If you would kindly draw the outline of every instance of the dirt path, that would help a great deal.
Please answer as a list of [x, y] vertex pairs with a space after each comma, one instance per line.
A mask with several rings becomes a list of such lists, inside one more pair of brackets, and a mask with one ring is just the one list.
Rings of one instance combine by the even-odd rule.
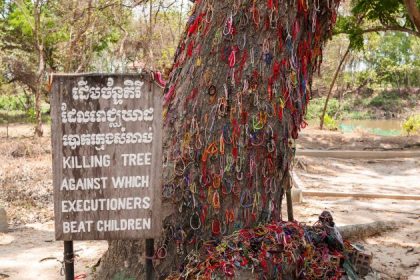
[[[4, 139], [5, 128], [0, 126], [0, 206], [5, 207], [9, 217], [10, 233], [0, 235], [0, 280], [3, 274], [8, 275], [10, 279], [63, 279], [60, 275], [61, 264], [57, 261], [62, 259], [62, 242], [54, 242], [51, 167], [51, 152], [49, 135], [43, 138], [35, 140], [31, 138], [31, 125], [13, 125], [10, 132], [13, 138]], [[407, 279], [419, 267], [420, 253], [420, 206], [418, 201], [402, 201], [382, 199], [368, 200], [314, 198], [305, 198], [304, 204], [295, 205], [295, 218], [302, 222], [313, 223], [324, 209], [331, 211], [337, 224], [342, 225], [388, 220], [402, 221], [401, 227], [394, 231], [359, 241], [366, 249], [374, 254], [373, 268], [380, 274], [380, 279]], [[294, 169], [308, 190], [343, 192], [391, 193], [404, 194], [420, 194], [420, 159], [364, 160], [313, 158], [315, 157], [298, 157]], [[307, 149], [393, 150], [402, 148], [415, 149], [420, 141], [419, 137], [383, 137], [320, 131], [308, 129], [301, 134], [296, 146]], [[76, 265], [76, 274], [89, 273], [96, 262], [107, 248], [107, 242], [75, 242], [75, 250], [79, 250]]]
[[336, 131], [331, 131], [321, 130], [311, 127], [307, 127], [299, 134], [299, 138], [297, 141], [297, 147], [304, 149], [314, 149], [337, 150], [390, 150], [413, 149], [420, 149], [420, 135], [408, 137], [404, 136], [379, 136], [361, 132], [347, 133], [343, 133]]
[[[60, 273], [62, 266], [60, 262], [63, 258], [63, 242], [58, 242], [54, 241], [54, 231], [53, 222], [41, 224], [29, 224], [24, 227], [18, 228], [6, 234], [0, 234], [0, 279], [32, 280], [33, 279], [62, 279]], [[97, 261], [99, 256], [103, 254], [107, 248], [107, 242], [101, 241], [84, 241], [82, 242], [74, 242], [74, 248], [77, 255], [76, 259], [75, 272], [76, 275], [85, 274], [89, 275]], [[86, 278], [91, 280], [91, 277]]]
[[[296, 220], [312, 223], [317, 220], [317, 214], [324, 210], [331, 211], [335, 220], [338, 225], [343, 225], [391, 220], [401, 222], [401, 226], [396, 230], [374, 237], [359, 241], [367, 251], [373, 253], [374, 257], [372, 268], [379, 274], [380, 279], [408, 279], [420, 265], [420, 205], [419, 201], [380, 199], [323, 198], [314, 197], [305, 199], [303, 204], [295, 205]], [[420, 195], [420, 158], [390, 159], [342, 159], [307, 157], [301, 156], [296, 159], [294, 171], [302, 182], [305, 190], [324, 192], [342, 192]], [[297, 149], [356, 150], [411, 150], [417, 148], [420, 143], [420, 137], [383, 137], [355, 134], [346, 134], [306, 129], [297, 142]]]
[[382, 199], [378, 200], [329, 199], [305, 199], [303, 204], [295, 205], [295, 219], [302, 222], [313, 223], [317, 220], [319, 214], [324, 210], [331, 211], [335, 221], [338, 226], [347, 225], [358, 223], [368, 223], [376, 221], [396, 221], [401, 222], [401, 226], [396, 230], [382, 234], [383, 235], [368, 238], [355, 242], [362, 245], [369, 252], [373, 253], [374, 256], [372, 268], [380, 275], [380, 279], [408, 279], [419, 265], [420, 259], [420, 234], [419, 230], [420, 210], [420, 206], [418, 202], [410, 201], [398, 201]]
[[[8, 215], [10, 232], [5, 234], [0, 233], [0, 279], [14, 280], [39, 279], [63, 279], [60, 273], [63, 256], [63, 243], [54, 241], [52, 186], [51, 161], [51, 154], [49, 130], [46, 126], [46, 137], [35, 139], [31, 137], [32, 127], [28, 125], [12, 125], [9, 129], [10, 139], [5, 139], [5, 128], [0, 126], [0, 207], [5, 207]], [[107, 248], [107, 242], [101, 241], [74, 242], [74, 248], [78, 256], [76, 260], [76, 275], [85, 273], [90, 274], [94, 265]]]
[[303, 182], [306, 189], [310, 190], [334, 192], [349, 192], [372, 193], [380, 192], [390, 194], [403, 194], [420, 195], [420, 158], [381, 160], [354, 160], [323, 158], [321, 162], [318, 158], [309, 157], [299, 157], [297, 166], [303, 166], [300, 168], [295, 168], [295, 172]]

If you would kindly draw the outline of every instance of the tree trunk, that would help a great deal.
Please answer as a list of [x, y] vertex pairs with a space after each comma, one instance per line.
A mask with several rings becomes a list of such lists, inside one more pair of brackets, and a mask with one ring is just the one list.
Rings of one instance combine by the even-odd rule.
[[35, 94], [35, 136], [38, 137], [42, 137], [43, 135], [42, 115], [41, 101], [42, 93], [42, 88], [41, 90], [39, 86], [37, 86], [37, 90]]
[[416, 0], [404, 0], [404, 3], [406, 7], [408, 15], [418, 31], [420, 32], [420, 11], [418, 6], [416, 2]]
[[38, 57], [38, 65], [35, 90], [35, 137], [43, 137], [42, 117], [42, 113], [41, 102], [43, 87], [43, 80], [45, 73], [45, 61], [43, 43], [42, 37], [40, 28], [41, 20], [41, 9], [42, 3], [39, 1], [35, 1], [34, 6], [34, 23], [35, 47], [37, 51]]
[[324, 106], [322, 114], [320, 117], [320, 127], [321, 131], [323, 129], [324, 121], [324, 117], [325, 117], [328, 106], [328, 103], [334, 87], [338, 76], [341, 70], [342, 66], [350, 51], [350, 47], [349, 45], [344, 55], [341, 59], [338, 67], [337, 68], [332, 81], [330, 85], [326, 100], [324, 104]]
[[[161, 238], [156, 241], [155, 279], [163, 278], [172, 271], [181, 269], [186, 254], [200, 247], [206, 240], [217, 239], [239, 229], [263, 223], [282, 220], [281, 211], [284, 188], [288, 179], [287, 173], [294, 154], [292, 144], [304, 123], [304, 117], [311, 93], [312, 73], [321, 66], [323, 45], [331, 33], [339, 1], [334, 0], [230, 1], [201, 1], [196, 2], [189, 22], [176, 53], [170, 79], [165, 90], [163, 202], [164, 227]], [[144, 241], [112, 241], [103, 259], [98, 279], [110, 279], [116, 275], [143, 279]]]
[[153, 0], [149, 0], [149, 17], [148, 28], [148, 32], [147, 39], [148, 37], [147, 50], [147, 60], [149, 67], [152, 67], [154, 58], [153, 45], [154, 30], [153, 25]]
[[39, 65], [37, 73], [37, 80], [35, 95], [35, 134], [36, 137], [42, 137], [43, 135], [42, 114], [42, 103], [43, 84], [43, 80], [45, 73], [45, 64], [42, 46], [38, 46], [38, 53]]

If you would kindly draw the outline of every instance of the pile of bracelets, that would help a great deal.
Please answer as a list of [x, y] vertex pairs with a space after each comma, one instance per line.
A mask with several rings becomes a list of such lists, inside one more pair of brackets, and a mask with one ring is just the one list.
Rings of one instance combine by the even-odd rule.
[[166, 280], [197, 279], [230, 279], [242, 271], [247, 270], [255, 275], [255, 279], [283, 279], [284, 275], [292, 276], [292, 279], [340, 279], [344, 272], [341, 266], [351, 249], [348, 244], [342, 246], [330, 241], [334, 239], [322, 225], [307, 226], [294, 222], [279, 222], [256, 227], [251, 229], [242, 229], [218, 241], [213, 240], [205, 243], [199, 251], [193, 251], [186, 257], [182, 272], [170, 275]]

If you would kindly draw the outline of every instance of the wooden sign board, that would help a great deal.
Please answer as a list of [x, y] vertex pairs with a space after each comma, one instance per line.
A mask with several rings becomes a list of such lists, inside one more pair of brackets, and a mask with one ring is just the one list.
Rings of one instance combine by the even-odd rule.
[[149, 74], [124, 74], [118, 75], [92, 74], [70, 75], [53, 75], [51, 98], [53, 173], [55, 224], [56, 240], [104, 240], [153, 238], [159, 236], [161, 225], [162, 127], [162, 89], [149, 79]]

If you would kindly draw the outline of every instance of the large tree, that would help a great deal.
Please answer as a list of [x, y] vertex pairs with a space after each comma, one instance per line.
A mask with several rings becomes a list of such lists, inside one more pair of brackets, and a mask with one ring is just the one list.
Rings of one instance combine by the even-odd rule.
[[[297, 138], [301, 128], [305, 126], [304, 116], [311, 94], [312, 75], [321, 66], [323, 45], [331, 34], [339, 0], [319, 0], [247, 1], [239, 0], [219, 1], [201, 0], [196, 2], [176, 54], [164, 97], [165, 113], [164, 136], [164, 184], [162, 188], [164, 223], [161, 239], [156, 244], [156, 279], [181, 268], [187, 252], [199, 248], [206, 240], [217, 239], [238, 229], [281, 219], [282, 196], [289, 185], [289, 168], [294, 154], [292, 142]], [[143, 279], [144, 241], [114, 241], [109, 243], [109, 249], [103, 260], [99, 279], [110, 279], [116, 275]]]

